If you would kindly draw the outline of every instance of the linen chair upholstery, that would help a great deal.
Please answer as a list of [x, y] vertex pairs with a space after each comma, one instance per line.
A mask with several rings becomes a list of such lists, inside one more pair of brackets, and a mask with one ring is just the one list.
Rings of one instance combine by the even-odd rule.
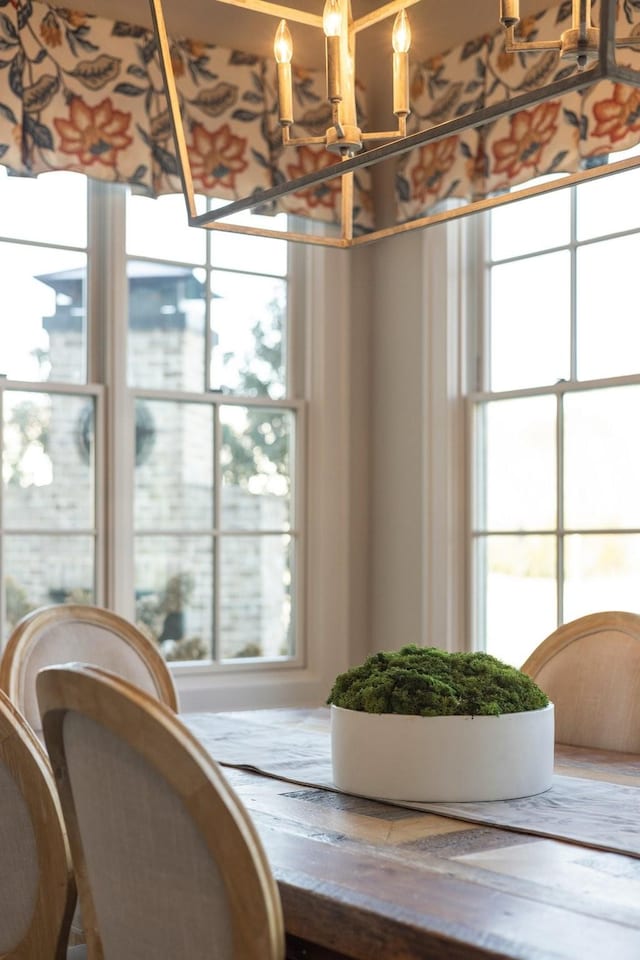
[[279, 893], [258, 836], [246, 812], [215, 763], [170, 709], [119, 677], [86, 664], [72, 664], [44, 669], [36, 680], [45, 740], [57, 776], [57, 785], [70, 840], [90, 957], [118, 960], [273, 960], [284, 957], [284, 937]]
[[62, 604], [40, 608], [28, 614], [17, 624], [8, 641], [0, 662], [0, 689], [4, 690], [40, 736], [41, 730], [35, 683], [37, 672], [45, 666], [72, 661], [81, 661], [98, 665], [123, 676], [142, 689], [159, 698], [175, 711], [178, 707], [177, 693], [169, 670], [156, 646], [133, 625], [113, 612], [99, 607], [76, 604]]
[[[46, 754], [27, 723], [5, 694], [0, 692], [0, 958], [9, 960], [61, 960], [67, 956], [67, 943], [76, 896], [69, 852], [58, 797]], [[69, 952], [69, 957], [85, 956], [83, 948]]]
[[532, 677], [555, 704], [556, 741], [560, 743], [636, 753], [640, 752], [640, 616], [631, 612], [609, 611], [591, 614], [562, 625], [541, 643], [522, 666], [522, 671]]

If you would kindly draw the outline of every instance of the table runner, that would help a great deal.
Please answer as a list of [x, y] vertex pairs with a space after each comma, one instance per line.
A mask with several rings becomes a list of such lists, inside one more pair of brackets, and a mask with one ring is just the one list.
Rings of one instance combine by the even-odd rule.
[[[381, 802], [480, 824], [557, 839], [640, 858], [640, 788], [601, 780], [563, 776], [555, 774], [550, 791], [530, 797], [500, 801], [430, 803], [385, 800]], [[254, 712], [207, 714], [184, 714], [181, 719], [216, 761], [222, 765], [249, 770], [295, 784], [340, 792], [332, 780], [330, 737], [326, 711], [259, 710]]]

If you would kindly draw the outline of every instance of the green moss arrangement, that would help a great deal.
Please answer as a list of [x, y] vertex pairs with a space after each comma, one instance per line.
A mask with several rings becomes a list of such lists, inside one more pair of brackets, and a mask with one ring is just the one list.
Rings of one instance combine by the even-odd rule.
[[369, 657], [364, 663], [338, 676], [326, 702], [347, 709], [371, 713], [415, 715], [427, 717], [450, 715], [496, 715], [541, 709], [548, 705], [548, 698], [528, 676], [488, 654], [480, 652], [449, 653], [439, 649], [409, 645], [396, 652], [382, 652]]

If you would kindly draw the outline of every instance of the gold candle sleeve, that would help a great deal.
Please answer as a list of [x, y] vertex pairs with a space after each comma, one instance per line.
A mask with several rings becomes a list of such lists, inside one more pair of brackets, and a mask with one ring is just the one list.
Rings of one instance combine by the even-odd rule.
[[277, 77], [279, 112], [279, 120], [282, 126], [290, 126], [293, 122], [292, 91], [292, 83], [291, 64], [288, 62], [279, 62], [277, 65]]
[[393, 111], [396, 116], [406, 116], [410, 113], [409, 100], [409, 83], [408, 54], [403, 52], [393, 52]]
[[326, 36], [326, 67], [327, 89], [327, 97], [330, 102], [339, 102], [342, 98], [340, 72], [340, 37], [336, 36]]
[[514, 26], [520, 20], [519, 9], [519, 0], [500, 0], [500, 21], [504, 27], [509, 27]]

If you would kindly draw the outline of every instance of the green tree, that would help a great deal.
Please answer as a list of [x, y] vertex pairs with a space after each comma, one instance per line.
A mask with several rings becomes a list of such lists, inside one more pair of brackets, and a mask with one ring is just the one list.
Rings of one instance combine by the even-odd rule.
[[[222, 429], [222, 474], [226, 482], [245, 487], [256, 474], [277, 474], [287, 478], [289, 473], [289, 416], [276, 408], [267, 411], [248, 407], [245, 427], [241, 432], [225, 422]], [[283, 329], [284, 305], [277, 300], [273, 300], [268, 306], [266, 320], [256, 323], [252, 329], [255, 347], [253, 356], [240, 375], [240, 391], [249, 396], [270, 398], [272, 386], [282, 383], [284, 367], [284, 342]]]
[[25, 458], [35, 450], [39, 455], [48, 455], [49, 445], [49, 411], [33, 400], [25, 400], [12, 407], [4, 427], [3, 475], [5, 483], [12, 485], [27, 485], [28, 472], [25, 468]]

